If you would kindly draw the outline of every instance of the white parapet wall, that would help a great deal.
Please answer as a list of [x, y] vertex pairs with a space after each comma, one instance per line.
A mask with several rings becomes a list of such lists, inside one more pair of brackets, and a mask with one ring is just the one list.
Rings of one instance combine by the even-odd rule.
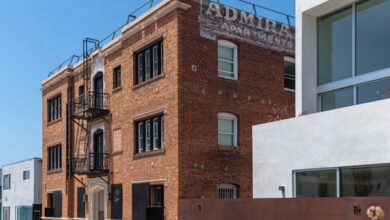
[[283, 193], [279, 190], [279, 186], [285, 186], [285, 197], [293, 197], [293, 171], [298, 170], [337, 167], [382, 164], [390, 164], [390, 99], [375, 102], [308, 115], [286, 120], [274, 122], [253, 127], [253, 198], [281, 198]]

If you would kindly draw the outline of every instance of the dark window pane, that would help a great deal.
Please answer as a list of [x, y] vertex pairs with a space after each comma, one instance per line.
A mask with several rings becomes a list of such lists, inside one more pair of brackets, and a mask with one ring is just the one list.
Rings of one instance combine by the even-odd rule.
[[138, 75], [138, 81], [136, 82], [140, 83], [144, 81], [144, 69], [143, 65], [144, 65], [143, 59], [143, 55], [142, 53], [137, 56], [137, 65], [138, 71], [137, 69]]
[[113, 79], [114, 85], [113, 84], [114, 89], [117, 88], [119, 88], [121, 85], [121, 67], [119, 66], [120, 67], [116, 67], [114, 70], [114, 75], [113, 73], [114, 81]]
[[286, 61], [284, 63], [284, 88], [292, 90], [295, 90], [295, 63]]
[[366, 1], [357, 5], [356, 20], [356, 67], [357, 75], [363, 74], [390, 67], [390, 31], [389, 27], [390, 15], [390, 0], [369, 0], [371, 1]]
[[367, 168], [345, 168], [341, 169], [341, 192], [342, 196], [346, 197], [351, 196], [390, 196], [390, 167], [369, 167]]
[[319, 85], [331, 82], [352, 77], [352, 9], [348, 9], [326, 17], [320, 18], [318, 23], [319, 27], [319, 66], [319, 72], [318, 81]]
[[337, 197], [337, 174], [336, 170], [325, 170], [323, 171], [314, 171], [296, 172], [296, 197]]

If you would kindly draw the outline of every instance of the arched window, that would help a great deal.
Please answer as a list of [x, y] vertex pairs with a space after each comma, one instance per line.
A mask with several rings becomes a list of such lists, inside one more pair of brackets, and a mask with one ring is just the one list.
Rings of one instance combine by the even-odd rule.
[[238, 145], [238, 140], [237, 142], [238, 137], [237, 122], [237, 116], [233, 115], [229, 113], [219, 113], [218, 116], [218, 143], [219, 145], [228, 146], [232, 146], [234, 147]]
[[238, 189], [237, 185], [232, 184], [228, 184], [224, 183], [218, 185], [218, 198], [221, 199], [234, 199], [238, 198]]
[[238, 57], [237, 53], [238, 53], [237, 45], [231, 42], [224, 40], [219, 40], [218, 43], [218, 74], [220, 77], [237, 80], [238, 78]]

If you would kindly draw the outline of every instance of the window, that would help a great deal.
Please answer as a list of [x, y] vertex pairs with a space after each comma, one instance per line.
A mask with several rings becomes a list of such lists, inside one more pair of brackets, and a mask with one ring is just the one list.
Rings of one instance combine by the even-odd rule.
[[48, 149], [48, 169], [49, 171], [56, 170], [60, 170], [62, 165], [61, 163], [62, 155], [61, 149], [61, 145], [56, 145], [58, 146], [50, 147]]
[[80, 96], [84, 95], [85, 91], [85, 87], [86, 86], [83, 85], [79, 86], [79, 90], [78, 88], [79, 92], [78, 90], [79, 96]]
[[136, 144], [137, 148], [136, 153], [149, 152], [147, 151], [159, 150], [163, 148], [164, 148], [164, 118], [162, 114], [161, 116], [157, 116], [152, 118], [139, 121], [136, 124], [137, 143]]
[[390, 40], [390, 30], [382, 27], [385, 27], [390, 19], [390, 1], [386, 0], [374, 0], [366, 1], [357, 1], [345, 9], [318, 19], [318, 73], [319, 97], [326, 93], [341, 91], [347, 88], [352, 90], [354, 95], [349, 102], [353, 105], [389, 98], [389, 88], [387, 80], [390, 76], [390, 46], [388, 43]]
[[152, 207], [164, 207], [164, 186], [162, 185], [151, 185], [150, 187], [150, 191], [149, 206]]
[[147, 81], [163, 73], [163, 42], [161, 41], [157, 43], [156, 43], [135, 55], [137, 67], [136, 68], [137, 72], [136, 77], [136, 84], [139, 84], [145, 81]]
[[238, 79], [238, 70], [237, 51], [237, 47], [235, 44], [228, 41], [221, 40], [219, 41], [218, 42], [218, 74], [220, 77], [232, 79]]
[[23, 171], [23, 180], [29, 180], [30, 178], [30, 170], [27, 170]]
[[310, 171], [296, 172], [296, 197], [337, 197], [337, 170], [335, 169], [333, 170], [328, 170]]
[[7, 174], [3, 176], [3, 190], [9, 190], [11, 187], [11, 174]]
[[58, 96], [49, 100], [48, 103], [48, 121], [51, 122], [57, 120], [61, 118], [61, 95]]
[[324, 170], [298, 171], [295, 172], [295, 197], [358, 197], [381, 196], [390, 196], [390, 177], [388, 174], [390, 171], [390, 165], [380, 165], [376, 166], [345, 167]]
[[10, 220], [10, 207], [3, 207], [3, 220]]
[[113, 73], [113, 88], [116, 89], [121, 87], [121, 66], [117, 66], [119, 67], [114, 68]]
[[228, 113], [219, 113], [218, 116], [218, 143], [219, 145], [228, 146], [237, 146], [237, 118], [236, 116]]
[[321, 111], [325, 111], [349, 106], [353, 105], [354, 103], [353, 104], [354, 93], [352, 88], [348, 88], [340, 90], [327, 92], [328, 93], [321, 94]]
[[28, 220], [32, 219], [33, 213], [33, 207], [31, 206], [17, 206], [16, 209], [16, 220]]
[[218, 187], [218, 198], [221, 199], [234, 199], [238, 198], [238, 187], [236, 185], [230, 184], [220, 184]]
[[295, 59], [290, 57], [285, 57], [284, 60], [284, 87], [286, 90], [295, 91]]

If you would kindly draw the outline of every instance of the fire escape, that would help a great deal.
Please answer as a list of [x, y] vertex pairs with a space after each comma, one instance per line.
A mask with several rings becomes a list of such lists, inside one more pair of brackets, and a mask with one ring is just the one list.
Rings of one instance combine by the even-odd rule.
[[110, 155], [105, 151], [104, 140], [105, 135], [103, 131], [91, 133], [91, 126], [93, 121], [100, 118], [107, 122], [108, 122], [107, 117], [110, 111], [109, 106], [109, 95], [104, 93], [103, 88], [103, 75], [98, 73], [92, 78], [92, 58], [91, 56], [93, 52], [100, 48], [100, 42], [94, 39], [86, 38], [83, 42], [83, 83], [83, 91], [79, 91], [78, 97], [74, 96], [73, 100], [70, 101], [70, 113], [71, 121], [77, 125], [74, 135], [75, 135], [76, 152], [71, 152], [71, 174], [86, 175], [89, 177], [102, 176], [108, 175], [110, 168]]

